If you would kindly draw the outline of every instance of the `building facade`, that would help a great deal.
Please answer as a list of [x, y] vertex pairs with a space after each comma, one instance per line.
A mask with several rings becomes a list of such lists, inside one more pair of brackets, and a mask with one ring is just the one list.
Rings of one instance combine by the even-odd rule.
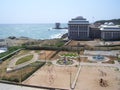
[[114, 23], [110, 23], [102, 25], [99, 27], [101, 31], [101, 39], [104, 40], [120, 40], [120, 27], [117, 25], [112, 24]]
[[70, 22], [69, 20], [68, 27], [68, 37], [69, 39], [78, 40], [88, 40], [89, 38], [89, 21], [88, 21], [84, 18], [80, 16], [75, 18], [73, 18]]
[[106, 23], [103, 25], [98, 26], [100, 27], [96, 27], [96, 26], [91, 24], [90, 26], [89, 22], [90, 21], [88, 21], [84, 18], [80, 16], [72, 19], [71, 20], [70, 22], [69, 20], [68, 27], [68, 38], [71, 40], [85, 40], [94, 39], [109, 40], [120, 40], [120, 26], [116, 25], [114, 25], [111, 21], [110, 23]]
[[89, 31], [89, 35], [90, 39], [97, 39], [101, 38], [101, 31], [98, 27], [92, 26], [90, 26]]

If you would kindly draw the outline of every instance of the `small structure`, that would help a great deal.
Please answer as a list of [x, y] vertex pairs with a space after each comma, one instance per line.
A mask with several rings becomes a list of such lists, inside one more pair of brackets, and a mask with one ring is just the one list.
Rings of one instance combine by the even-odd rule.
[[88, 60], [90, 61], [101, 62], [105, 62], [111, 60], [107, 57], [99, 54], [98, 55], [88, 56]]
[[60, 24], [61, 23], [55, 23], [55, 29], [61, 29]]
[[68, 29], [68, 27], [61, 27], [61, 23], [57, 22], [56, 24], [55, 22], [55, 27], [52, 29]]
[[93, 60], [94, 59], [98, 61], [100, 61], [104, 60], [104, 56], [98, 55], [97, 56], [93, 56]]

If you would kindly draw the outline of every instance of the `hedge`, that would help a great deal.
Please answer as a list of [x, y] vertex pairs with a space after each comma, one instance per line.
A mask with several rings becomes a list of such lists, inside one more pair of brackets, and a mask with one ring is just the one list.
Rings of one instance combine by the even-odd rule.
[[[21, 81], [24, 81], [25, 80], [30, 76], [36, 71], [40, 68], [45, 64], [45, 62], [41, 62], [37, 61], [35, 62], [30, 64], [25, 67], [21, 68], [23, 69], [27, 67], [29, 67], [33, 65], [34, 63], [35, 67], [34, 71], [33, 69], [30, 73], [28, 73], [23, 77], [22, 77]], [[3, 75], [2, 80], [4, 80], [18, 83], [19, 82], [19, 78], [16, 77], [8, 78], [4, 76]], [[37, 63], [39, 65], [36, 66]]]

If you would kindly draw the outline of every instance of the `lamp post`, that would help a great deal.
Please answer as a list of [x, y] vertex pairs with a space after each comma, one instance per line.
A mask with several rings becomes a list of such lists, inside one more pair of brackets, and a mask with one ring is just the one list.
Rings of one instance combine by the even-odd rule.
[[77, 46], [77, 51], [78, 57], [79, 65], [80, 67], [80, 48], [79, 50], [80, 43], [78, 43]]

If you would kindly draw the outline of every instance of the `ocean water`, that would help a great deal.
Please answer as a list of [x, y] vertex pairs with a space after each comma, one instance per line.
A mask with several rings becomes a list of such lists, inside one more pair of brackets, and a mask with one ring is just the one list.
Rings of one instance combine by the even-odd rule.
[[[34, 39], [48, 39], [59, 38], [64, 34], [68, 32], [68, 30], [66, 29], [58, 29], [60, 30], [56, 29], [51, 29], [56, 26], [54, 25], [56, 24], [0, 24], [0, 39], [2, 39], [6, 38], [10, 36], [21, 37], [28, 37]], [[61, 24], [61, 27], [67, 27], [67, 24]]]

